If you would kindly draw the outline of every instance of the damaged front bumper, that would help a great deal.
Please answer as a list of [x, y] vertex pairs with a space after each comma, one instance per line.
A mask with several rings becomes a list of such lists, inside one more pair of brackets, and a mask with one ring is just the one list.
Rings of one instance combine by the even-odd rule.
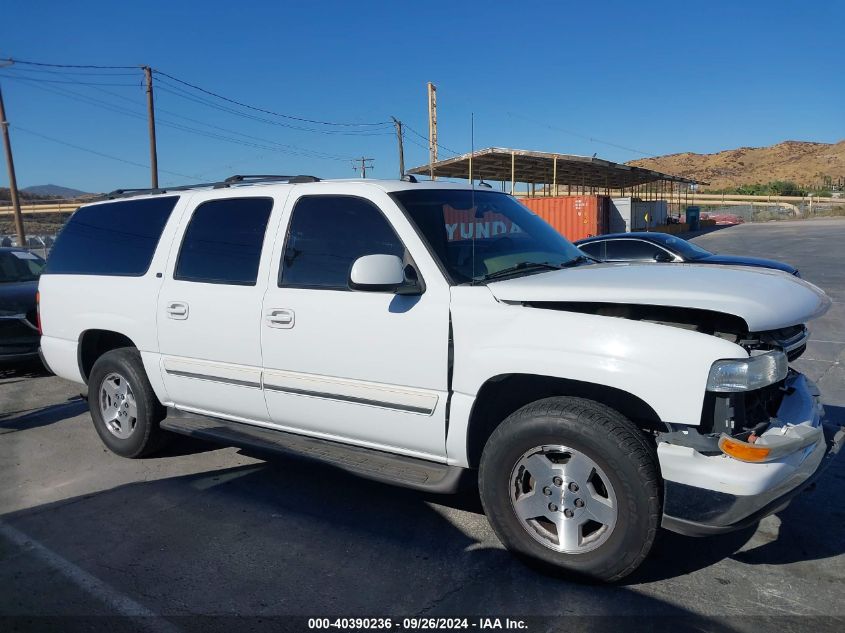
[[791, 371], [785, 386], [787, 392], [769, 429], [759, 437], [755, 445], [772, 446], [773, 452], [766, 461], [753, 463], [735, 458], [723, 453], [715, 454], [703, 452], [694, 432], [689, 433], [691, 441], [684, 441], [676, 434], [666, 434], [658, 439], [658, 455], [665, 484], [662, 527], [682, 534], [698, 536], [727, 532], [751, 525], [768, 515], [783, 509], [791, 499], [814, 481], [838, 452], [845, 438], [845, 428], [824, 423], [824, 412], [816, 386], [803, 375]]

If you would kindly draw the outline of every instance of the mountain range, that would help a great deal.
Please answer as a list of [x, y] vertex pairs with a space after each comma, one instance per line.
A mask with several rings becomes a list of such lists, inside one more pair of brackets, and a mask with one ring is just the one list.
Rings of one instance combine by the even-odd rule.
[[41, 196], [58, 196], [64, 198], [75, 198], [80, 196], [89, 195], [87, 192], [67, 187], [51, 184], [39, 185], [22, 188], [20, 191]]
[[829, 177], [834, 183], [845, 179], [845, 140], [832, 144], [789, 140], [767, 147], [742, 147], [710, 154], [701, 154], [688, 152], [630, 161], [628, 165], [643, 167], [671, 174], [688, 177], [710, 184], [703, 189], [722, 189], [775, 181], [790, 181], [799, 185], [810, 186], [820, 185]]

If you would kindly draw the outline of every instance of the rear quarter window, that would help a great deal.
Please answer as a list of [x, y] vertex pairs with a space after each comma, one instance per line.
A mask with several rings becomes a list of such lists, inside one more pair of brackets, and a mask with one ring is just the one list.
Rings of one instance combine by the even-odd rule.
[[62, 230], [49, 256], [45, 274], [67, 274], [117, 276], [143, 276], [149, 268], [163, 230], [179, 197], [169, 197], [119, 201], [83, 207], [76, 211]]
[[579, 248], [590, 256], [600, 260], [606, 259], [605, 248], [606, 241], [596, 241], [578, 245]]

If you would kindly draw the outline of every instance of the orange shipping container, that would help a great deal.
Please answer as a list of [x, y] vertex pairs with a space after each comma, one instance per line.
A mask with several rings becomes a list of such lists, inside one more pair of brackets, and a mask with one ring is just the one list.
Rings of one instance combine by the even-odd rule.
[[522, 198], [518, 200], [538, 215], [569, 240], [574, 241], [595, 235], [601, 235], [608, 231], [610, 201], [607, 196], [592, 196], [569, 196]]

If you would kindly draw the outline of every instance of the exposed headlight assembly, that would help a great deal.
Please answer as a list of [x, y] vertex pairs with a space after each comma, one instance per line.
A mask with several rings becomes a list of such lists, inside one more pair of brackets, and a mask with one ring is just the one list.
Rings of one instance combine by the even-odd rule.
[[712, 364], [707, 383], [707, 390], [715, 392], [741, 392], [759, 389], [783, 380], [788, 374], [788, 358], [782, 351], [775, 351], [745, 359], [719, 360]]

